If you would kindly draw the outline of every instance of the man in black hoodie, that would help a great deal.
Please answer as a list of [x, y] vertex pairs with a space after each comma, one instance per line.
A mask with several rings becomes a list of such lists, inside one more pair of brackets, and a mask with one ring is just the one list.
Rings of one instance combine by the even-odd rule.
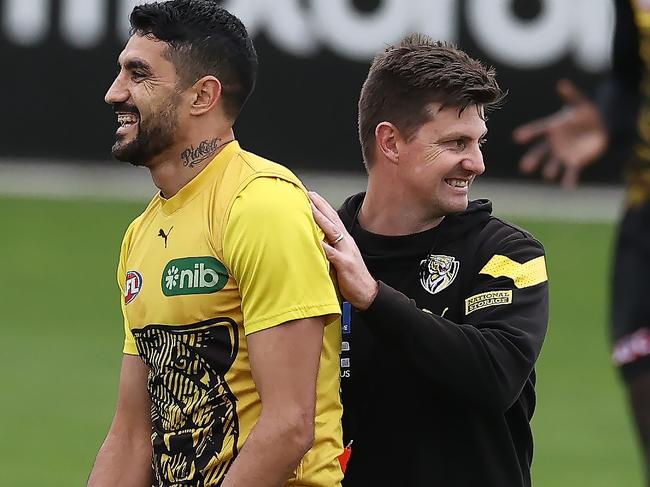
[[535, 406], [534, 367], [546, 332], [548, 317], [548, 290], [543, 246], [528, 233], [491, 215], [491, 202], [484, 200], [468, 202], [468, 187], [485, 169], [480, 147], [486, 136], [485, 111], [499, 104], [503, 96], [492, 71], [453, 46], [414, 34], [376, 56], [363, 87], [359, 104], [359, 134], [368, 175], [368, 192], [351, 196], [337, 214], [319, 195], [311, 193], [315, 218], [324, 231], [326, 254], [335, 267], [343, 304], [342, 389], [346, 443], [354, 441], [344, 483], [348, 487], [387, 486], [459, 486], [505, 487], [529, 486], [533, 446], [529, 423]]

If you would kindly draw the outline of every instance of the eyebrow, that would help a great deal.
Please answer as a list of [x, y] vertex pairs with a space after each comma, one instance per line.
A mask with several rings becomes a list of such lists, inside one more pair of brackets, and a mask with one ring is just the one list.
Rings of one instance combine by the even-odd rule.
[[[458, 132], [454, 131], [456, 132], [452, 132], [444, 134], [443, 134], [441, 138], [444, 139], [452, 140], [459, 139], [469, 139], [473, 138], [469, 136], [466, 132]], [[485, 138], [488, 132], [488, 130], [486, 130], [479, 136], [478, 140]]]
[[151, 67], [147, 62], [139, 58], [134, 58], [129, 60], [122, 66], [118, 60], [118, 68], [122, 68], [133, 71], [134, 70], [139, 69], [144, 71], [148, 74], [152, 72]]

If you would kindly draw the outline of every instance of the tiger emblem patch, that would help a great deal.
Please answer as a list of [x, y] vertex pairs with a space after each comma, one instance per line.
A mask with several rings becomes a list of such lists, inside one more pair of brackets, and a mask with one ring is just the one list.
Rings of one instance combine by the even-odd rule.
[[435, 294], [447, 288], [455, 279], [459, 271], [460, 263], [454, 257], [443, 255], [430, 255], [421, 261], [420, 266], [420, 281], [424, 289], [430, 293]]

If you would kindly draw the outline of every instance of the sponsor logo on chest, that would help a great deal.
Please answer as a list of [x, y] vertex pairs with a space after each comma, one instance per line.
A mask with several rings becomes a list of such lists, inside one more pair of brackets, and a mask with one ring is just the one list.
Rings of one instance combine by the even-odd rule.
[[223, 264], [213, 257], [206, 256], [204, 257], [190, 257], [175, 259], [168, 262], [163, 271], [161, 279], [161, 288], [165, 296], [173, 296], [197, 294], [208, 294], [220, 291], [226, 284], [228, 280], [228, 272]]
[[432, 294], [436, 294], [450, 286], [455, 279], [459, 271], [460, 263], [454, 257], [445, 255], [431, 255], [421, 261], [420, 266], [420, 280], [421, 284], [425, 290]]

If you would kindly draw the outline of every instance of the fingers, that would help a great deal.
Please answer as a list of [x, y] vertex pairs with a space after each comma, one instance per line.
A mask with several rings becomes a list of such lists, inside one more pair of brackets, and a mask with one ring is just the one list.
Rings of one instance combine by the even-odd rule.
[[520, 126], [513, 131], [513, 138], [516, 143], [521, 144], [525, 144], [538, 137], [542, 136], [547, 132], [549, 124], [552, 120], [552, 116], [532, 121]]
[[563, 79], [558, 82], [556, 88], [558, 93], [564, 102], [568, 104], [574, 105], [580, 103], [586, 99], [582, 92], [569, 80]]
[[330, 220], [316, 205], [312, 203], [312, 211], [314, 219], [323, 232], [327, 242], [333, 242], [338, 239], [344, 230], [342, 224], [340, 227]]
[[[550, 116], [532, 121], [520, 126], [513, 131], [513, 138], [516, 143], [521, 144], [525, 144], [536, 138], [546, 134], [553, 125], [559, 123], [563, 114], [560, 112]], [[561, 79], [557, 84], [556, 88], [559, 95], [564, 102], [569, 105], [575, 105], [588, 100], [579, 89], [570, 81], [566, 79]]]
[[333, 259], [335, 259], [336, 253], [336, 249], [326, 241], [322, 241], [321, 244], [324, 250], [326, 257], [331, 263]]
[[576, 187], [579, 179], [579, 177], [582, 167], [573, 165], [571, 165], [566, 167], [565, 171], [561, 180], [561, 186], [567, 189], [572, 189]]
[[316, 192], [312, 191], [308, 191], [308, 195], [314, 206], [327, 218], [332, 222], [338, 225], [342, 228], [343, 226], [342, 222], [336, 211], [325, 199]]
[[555, 157], [551, 157], [545, 165], [542, 171], [543, 178], [549, 181], [553, 181], [557, 179], [561, 171], [562, 167], [562, 162], [559, 158]]
[[525, 153], [520, 162], [520, 170], [525, 173], [530, 173], [536, 170], [540, 167], [542, 161], [550, 150], [549, 143], [544, 141], [537, 144]]

